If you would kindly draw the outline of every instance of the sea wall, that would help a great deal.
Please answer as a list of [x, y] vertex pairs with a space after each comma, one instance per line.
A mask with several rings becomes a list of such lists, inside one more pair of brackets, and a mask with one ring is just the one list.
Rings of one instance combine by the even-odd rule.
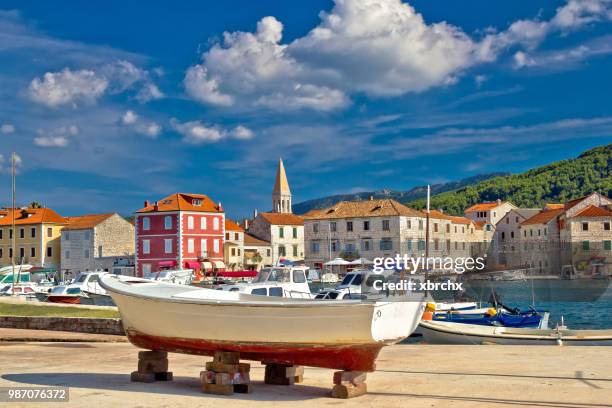
[[7, 328], [45, 330], [63, 331], [100, 334], [121, 335], [125, 335], [120, 319], [104, 318], [57, 317], [41, 317], [7, 316], [0, 316], [0, 327]]

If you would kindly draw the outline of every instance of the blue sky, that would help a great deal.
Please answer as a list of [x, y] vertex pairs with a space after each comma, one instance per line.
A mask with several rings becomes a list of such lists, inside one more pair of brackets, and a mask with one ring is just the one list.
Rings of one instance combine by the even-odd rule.
[[236, 218], [269, 208], [277, 157], [283, 157], [296, 202], [336, 193], [385, 188], [398, 190], [495, 171], [519, 172], [611, 142], [612, 3], [608, 0], [532, 1], [449, 1], [349, 0], [294, 2], [269, 1], [179, 2], [45, 2], [4, 0], [0, 10], [0, 205], [10, 204], [9, 156], [12, 149], [19, 154], [18, 202], [39, 201], [65, 215], [117, 211], [126, 215], [138, 209], [145, 199], [155, 200], [177, 191], [204, 193], [223, 203], [229, 215]]

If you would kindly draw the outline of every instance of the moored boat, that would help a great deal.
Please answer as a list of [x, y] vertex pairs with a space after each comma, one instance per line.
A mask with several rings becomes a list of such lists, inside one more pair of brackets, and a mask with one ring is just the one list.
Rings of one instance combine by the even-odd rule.
[[407, 301], [313, 300], [251, 295], [238, 291], [225, 291], [177, 285], [134, 278], [122, 278], [106, 275], [101, 278], [101, 284], [109, 293], [118, 307], [127, 336], [134, 345], [146, 349], [192, 354], [211, 355], [220, 350], [241, 352], [241, 359], [359, 371], [373, 371], [375, 360], [381, 348], [399, 341], [410, 335], [417, 326], [424, 309], [424, 298], [419, 294]]
[[419, 331], [423, 336], [424, 342], [432, 344], [459, 344], [463, 345], [480, 344], [525, 345], [554, 345], [587, 346], [599, 346], [612, 345], [612, 330], [570, 330], [565, 328], [545, 329], [515, 328], [475, 325], [451, 322], [429, 321], [423, 320], [419, 325]]

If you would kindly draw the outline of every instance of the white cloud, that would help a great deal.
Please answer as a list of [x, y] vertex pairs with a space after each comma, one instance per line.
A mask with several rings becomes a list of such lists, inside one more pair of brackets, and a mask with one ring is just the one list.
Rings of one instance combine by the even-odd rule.
[[136, 98], [140, 103], [144, 103], [148, 102], [152, 100], [156, 100], [164, 98], [164, 94], [156, 85], [152, 83], [148, 83], [142, 87], [140, 91], [137, 93]]
[[150, 122], [144, 121], [132, 110], [128, 110], [122, 115], [120, 120], [121, 124], [122, 124], [138, 133], [152, 138], [156, 138], [162, 131], [162, 126], [154, 122]]
[[[4, 155], [0, 153], [0, 173], [7, 173], [12, 171], [12, 168], [11, 155], [10, 155], [5, 159]], [[21, 157], [17, 154], [15, 152], [15, 167], [17, 171], [21, 167], [23, 162]]]
[[134, 88], [138, 84], [144, 84], [137, 97], [142, 102], [162, 97], [163, 95], [156, 86], [149, 81], [148, 72], [127, 61], [121, 60], [105, 64], [96, 69], [84, 69], [72, 71], [69, 67], [57, 72], [48, 72], [41, 78], [34, 78], [29, 85], [28, 94], [32, 101], [54, 108], [64, 105], [71, 105], [75, 107], [82, 103], [93, 104], [106, 93], [115, 94], [121, 93]]
[[[373, 97], [396, 96], [454, 84], [467, 69], [497, 59], [500, 54], [513, 47], [522, 48], [521, 52], [532, 51], [551, 33], [574, 30], [597, 21], [610, 20], [612, 13], [610, 9], [611, 0], [569, 0], [564, 6], [559, 7], [551, 20], [525, 19], [514, 22], [504, 31], [487, 30], [488, 34], [480, 39], [473, 38], [459, 28], [445, 22], [428, 23], [412, 6], [399, 0], [334, 0], [334, 8], [328, 12], [321, 12], [321, 22], [304, 36], [289, 43], [282, 43], [283, 24], [271, 15], [260, 20], [254, 33], [244, 32], [223, 33], [223, 43], [218, 43], [202, 54], [202, 63], [188, 68], [184, 81], [187, 93], [194, 99], [202, 103], [224, 107], [237, 106], [247, 107], [262, 106], [276, 110], [308, 109], [329, 111], [345, 107], [350, 103], [349, 95], [363, 93]], [[522, 54], [514, 58], [521, 64]]]
[[217, 125], [209, 125], [199, 121], [180, 122], [175, 118], [171, 118], [171, 126], [175, 131], [183, 136], [183, 142], [196, 145], [201, 144], [218, 142], [227, 138], [232, 138], [245, 140], [253, 138], [254, 134], [252, 130], [246, 127], [239, 125], [230, 130], [225, 129]]
[[73, 125], [71, 126], [65, 126], [56, 128], [49, 131], [44, 131], [41, 129], [37, 130], [38, 136], [34, 140], [34, 144], [41, 147], [64, 147], [68, 146], [70, 137], [75, 136], [79, 133], [79, 128]]
[[11, 124], [7, 123], [0, 125], [0, 133], [5, 134], [11, 134], [15, 132], [15, 126]]

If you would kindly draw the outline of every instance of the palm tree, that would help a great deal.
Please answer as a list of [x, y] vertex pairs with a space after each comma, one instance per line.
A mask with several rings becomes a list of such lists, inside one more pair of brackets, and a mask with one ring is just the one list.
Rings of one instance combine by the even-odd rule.
[[34, 209], [43, 208], [42, 204], [36, 201], [32, 201], [29, 205], [28, 207]]

